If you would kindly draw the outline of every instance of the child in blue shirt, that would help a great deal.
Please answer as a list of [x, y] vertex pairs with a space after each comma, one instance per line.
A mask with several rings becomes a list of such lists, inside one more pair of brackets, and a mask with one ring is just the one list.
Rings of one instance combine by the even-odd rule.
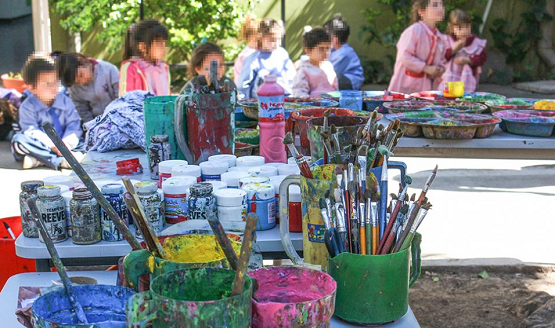
[[31, 94], [21, 105], [19, 111], [19, 123], [21, 131], [12, 138], [12, 152], [16, 161], [23, 161], [23, 168], [27, 169], [45, 165], [53, 169], [71, 168], [60, 152], [43, 130], [42, 123], [50, 122], [70, 150], [76, 150], [82, 136], [81, 121], [73, 103], [70, 98], [59, 90], [59, 82], [53, 61], [47, 57], [32, 55], [27, 61], [23, 68], [22, 74]]
[[327, 22], [324, 27], [331, 37], [332, 47], [330, 53], [329, 60], [333, 65], [338, 78], [339, 90], [360, 90], [361, 87], [364, 81], [364, 72], [359, 57], [353, 48], [347, 43], [350, 32], [350, 28], [345, 21], [343, 21], [341, 14], [336, 14], [333, 19]]
[[260, 21], [259, 30], [259, 50], [244, 59], [243, 66], [239, 77], [237, 86], [239, 95], [248, 98], [256, 98], [258, 88], [263, 82], [264, 77], [269, 74], [277, 75], [278, 79], [277, 82], [284, 88], [286, 96], [292, 94], [292, 86], [296, 73], [295, 68], [286, 50], [280, 46], [280, 42], [283, 35], [283, 27], [276, 21], [272, 19], [264, 19]]

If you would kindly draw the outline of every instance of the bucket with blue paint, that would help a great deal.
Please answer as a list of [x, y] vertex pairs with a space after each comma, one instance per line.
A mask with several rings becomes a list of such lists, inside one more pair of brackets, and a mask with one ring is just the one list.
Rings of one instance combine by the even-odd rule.
[[242, 186], [241, 189], [247, 192], [248, 206], [248, 212], [255, 212], [258, 216], [258, 220], [256, 229], [257, 231], [273, 229], [276, 225], [276, 214], [275, 191], [274, 186], [269, 183], [249, 183]]
[[126, 318], [125, 308], [128, 300], [135, 292], [129, 288], [117, 286], [101, 285], [83, 285], [73, 287], [77, 300], [82, 306], [87, 318], [88, 324], [79, 324], [70, 301], [64, 288], [59, 288], [51, 291], [41, 296], [33, 303], [32, 314], [32, 319], [34, 328], [125, 328]]

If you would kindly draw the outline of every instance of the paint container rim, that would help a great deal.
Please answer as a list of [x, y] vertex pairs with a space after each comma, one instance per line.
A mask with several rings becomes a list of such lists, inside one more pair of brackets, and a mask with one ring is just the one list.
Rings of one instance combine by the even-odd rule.
[[172, 168], [179, 165], [188, 165], [188, 162], [184, 160], [166, 160], [168, 161], [163, 161], [159, 163], [158, 164], [159, 171], [160, 173], [171, 174], [172, 172]]
[[180, 164], [179, 165], [173, 166], [170, 173], [172, 176], [192, 176], [196, 178], [200, 177], [201, 175], [201, 170], [200, 166], [196, 165]]
[[198, 164], [201, 169], [202, 175], [221, 175], [221, 174], [226, 172], [229, 168], [229, 163], [225, 161], [208, 161]]

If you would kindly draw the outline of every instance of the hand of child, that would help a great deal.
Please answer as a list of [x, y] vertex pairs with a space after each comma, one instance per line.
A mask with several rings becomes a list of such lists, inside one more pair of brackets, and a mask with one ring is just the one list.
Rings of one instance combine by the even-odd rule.
[[453, 52], [455, 53], [462, 49], [465, 45], [466, 44], [466, 40], [461, 39], [455, 42], [455, 46], [453, 48]]
[[61, 152], [60, 152], [56, 146], [52, 146], [54, 147], [51, 147], [51, 151], [55, 153], [59, 156], [62, 156]]
[[460, 65], [471, 64], [471, 62], [470, 58], [466, 57], [458, 57], [454, 59], [455, 64]]
[[440, 76], [444, 73], [445, 69], [441, 66], [425, 66], [423, 71], [425, 73], [433, 78], [439, 77]]

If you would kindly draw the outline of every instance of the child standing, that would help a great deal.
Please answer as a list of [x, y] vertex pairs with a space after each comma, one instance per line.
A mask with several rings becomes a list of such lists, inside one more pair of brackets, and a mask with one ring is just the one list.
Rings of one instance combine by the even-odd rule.
[[259, 20], [254, 19], [248, 16], [246, 20], [242, 27], [239, 36], [239, 41], [245, 41], [247, 44], [245, 48], [241, 51], [236, 60], [234, 66], [234, 81], [237, 85], [242, 69], [244, 60], [253, 53], [257, 50], [259, 38], [258, 35], [258, 30]]
[[297, 73], [293, 82], [293, 97], [320, 97], [321, 94], [338, 90], [337, 78], [332, 64], [327, 60], [331, 46], [330, 37], [323, 28], [315, 27], [304, 33], [303, 38], [303, 43], [304, 51], [308, 57], [308, 60], [302, 60], [297, 69]]
[[392, 78], [388, 90], [410, 94], [423, 91], [438, 90], [441, 75], [446, 71], [442, 65], [444, 61], [445, 50], [443, 36], [435, 26], [444, 19], [445, 11], [442, 0], [413, 0], [412, 15], [413, 24], [403, 32], [397, 44], [397, 54], [393, 77]]
[[238, 83], [238, 93], [247, 98], [256, 98], [258, 88], [263, 82], [265, 75], [272, 74], [277, 76], [277, 82], [284, 88], [286, 96], [292, 94], [292, 83], [296, 73], [295, 68], [286, 50], [280, 46], [281, 41], [284, 31], [282, 26], [276, 21], [272, 19], [262, 19], [259, 25], [259, 33], [260, 37], [258, 50], [245, 59]]
[[104, 61], [86, 57], [81, 54], [75, 53], [60, 54], [56, 59], [56, 63], [57, 71], [63, 85], [68, 89], [70, 97], [75, 105], [76, 109], [80, 116], [83, 123], [90, 121], [96, 117], [103, 114], [104, 110], [109, 103], [118, 97], [119, 91], [119, 81], [118, 70], [116, 66], [110, 63]]
[[73, 103], [70, 98], [62, 92], [58, 92], [59, 88], [59, 82], [54, 64], [50, 58], [38, 56], [31, 56], [24, 66], [22, 74], [30, 92], [30, 94], [21, 105], [19, 111], [19, 123], [21, 131], [12, 138], [12, 152], [16, 161], [23, 161], [23, 168], [27, 169], [43, 165], [54, 169], [71, 168], [60, 152], [43, 130], [42, 124], [46, 122], [51, 123], [67, 147], [71, 150], [76, 150], [82, 135], [81, 121]]
[[445, 37], [445, 43], [449, 46], [444, 56], [448, 62], [446, 65], [446, 70], [442, 77], [443, 82], [463, 81], [465, 84], [465, 91], [470, 92], [475, 92], [478, 84], [481, 71], [481, 68], [487, 59], [487, 55], [485, 49], [487, 41], [483, 39], [479, 39], [476, 35], [471, 34], [471, 18], [465, 11], [458, 9], [454, 9], [449, 16], [448, 33]]
[[347, 43], [350, 33], [350, 29], [346, 22], [343, 20], [341, 14], [336, 14], [333, 19], [327, 22], [324, 27], [331, 37], [331, 52], [328, 60], [332, 63], [338, 78], [338, 86], [340, 90], [360, 90], [361, 87], [364, 81], [364, 72], [359, 57], [353, 48]]
[[189, 80], [180, 92], [182, 93], [188, 89], [197, 90], [204, 86], [209, 86], [211, 82], [210, 79], [210, 65], [212, 61], [216, 61], [218, 70], [218, 84], [222, 88], [227, 80], [231, 89], [236, 89], [235, 83], [229, 78], [225, 74], [224, 56], [220, 47], [214, 43], [210, 42], [206, 42], [195, 48], [188, 66], [188, 76]]
[[158, 96], [170, 95], [170, 78], [169, 67], [163, 60], [167, 52], [166, 43], [168, 37], [168, 33], [165, 27], [155, 20], [146, 20], [138, 23], [131, 27], [128, 35], [125, 53], [133, 56], [130, 58], [125, 58], [121, 65], [120, 72], [119, 96], [134, 90], [141, 90], [148, 91]]

